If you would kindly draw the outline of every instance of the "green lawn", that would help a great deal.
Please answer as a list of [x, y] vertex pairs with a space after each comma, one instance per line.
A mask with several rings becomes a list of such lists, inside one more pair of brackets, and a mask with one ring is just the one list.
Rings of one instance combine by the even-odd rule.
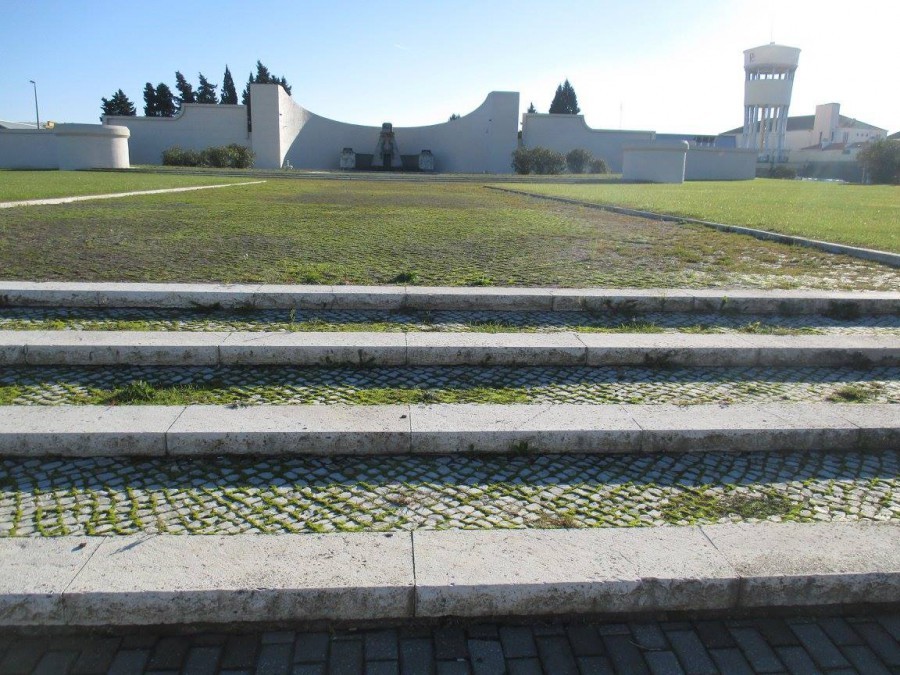
[[900, 272], [872, 263], [710, 230], [706, 227], [644, 220], [491, 190], [474, 183], [455, 183], [269, 179], [265, 183], [231, 188], [0, 210], [0, 279], [115, 281], [203, 281], [293, 283], [649, 287], [737, 287], [900, 288]]
[[242, 182], [249, 179], [217, 176], [191, 176], [137, 173], [125, 173], [74, 171], [22, 171], [0, 170], [0, 202], [50, 198], [183, 187], [224, 183]]
[[650, 211], [776, 231], [782, 233], [900, 253], [900, 186], [870, 186], [804, 181], [757, 179], [753, 181], [721, 182], [691, 182], [680, 185], [619, 184], [573, 185], [508, 184], [504, 187], [598, 203], [631, 207]]

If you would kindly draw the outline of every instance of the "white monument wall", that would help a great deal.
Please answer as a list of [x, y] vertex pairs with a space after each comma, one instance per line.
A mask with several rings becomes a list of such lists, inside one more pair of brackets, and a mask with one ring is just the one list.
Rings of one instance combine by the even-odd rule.
[[162, 164], [162, 151], [177, 145], [184, 149], [202, 150], [208, 147], [228, 145], [233, 143], [250, 146], [250, 137], [247, 127], [246, 107], [242, 105], [185, 104], [179, 114], [173, 117], [113, 116], [103, 116], [103, 124], [127, 127], [131, 134], [129, 144], [131, 161], [136, 164]]
[[[315, 169], [339, 169], [341, 152], [344, 147], [351, 147], [357, 154], [373, 154], [381, 131], [380, 127], [349, 124], [318, 116], [298, 105], [278, 85], [252, 85], [253, 145], [257, 166], [263, 168], [281, 167], [286, 159], [294, 168]], [[433, 151], [435, 171], [465, 173], [511, 173], [511, 157], [517, 146], [517, 127], [519, 96], [517, 92], [491, 92], [476, 110], [454, 121], [422, 127], [394, 127], [396, 141], [402, 155], [417, 155], [424, 149]]]
[[687, 153], [684, 179], [689, 181], [710, 180], [750, 180], [755, 179], [757, 154], [756, 150], [723, 149], [709, 148], [690, 148]]
[[648, 143], [632, 146], [626, 146], [623, 150], [623, 163], [622, 176], [623, 180], [658, 183], [683, 183], [685, 178], [686, 157], [689, 145], [686, 141], [671, 143]]
[[57, 148], [57, 139], [51, 130], [0, 130], [0, 168], [9, 169], [58, 169]]
[[51, 130], [0, 130], [0, 168], [11, 169], [60, 169], [64, 170], [87, 169], [108, 169], [129, 168], [128, 129], [123, 127], [82, 124], [58, 124]]
[[623, 151], [624, 146], [638, 142], [648, 142], [654, 140], [656, 132], [637, 130], [613, 130], [593, 129], [587, 126], [583, 115], [524, 113], [522, 124], [522, 143], [526, 148], [545, 147], [565, 154], [574, 149], [582, 148], [591, 152], [594, 157], [605, 160], [611, 172], [618, 173], [622, 171]]

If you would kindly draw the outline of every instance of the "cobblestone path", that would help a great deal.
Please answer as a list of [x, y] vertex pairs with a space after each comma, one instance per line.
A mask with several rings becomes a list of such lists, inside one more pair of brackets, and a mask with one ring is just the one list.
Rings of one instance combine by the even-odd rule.
[[445, 311], [421, 312], [248, 310], [249, 311], [133, 309], [2, 308], [0, 312], [0, 330], [50, 329], [92, 330], [199, 331], [329, 331], [358, 330], [399, 332], [426, 331], [462, 332], [471, 331], [524, 332], [590, 331], [647, 332], [734, 332], [757, 333], [763, 332], [821, 334], [900, 334], [900, 316], [888, 315], [853, 319], [813, 315], [796, 316], [704, 314], [686, 313], [646, 313], [632, 317], [622, 314], [594, 314], [583, 312], [479, 312]]
[[622, 455], [444, 456], [239, 458], [221, 457], [210, 460], [101, 458], [70, 460], [0, 459], [0, 536], [116, 535], [140, 533], [201, 534], [376, 531], [455, 528], [525, 528], [654, 526], [763, 520], [808, 522], [842, 520], [900, 520], [900, 450], [881, 453], [726, 453]]
[[900, 613], [865, 615], [805, 616], [797, 613], [780, 618], [613, 622], [588, 619], [543, 623], [501, 622], [347, 629], [293, 630], [171, 634], [145, 629], [113, 634], [89, 633], [27, 637], [0, 634], [0, 675], [52, 674], [57, 675], [107, 673], [111, 675], [131, 675], [143, 673], [229, 674], [364, 675], [656, 675], [664, 673], [702, 675], [854, 673], [885, 675], [900, 672]]
[[465, 402], [482, 403], [673, 404], [795, 402], [843, 402], [900, 403], [900, 368], [891, 367], [862, 370], [847, 368], [685, 368], [659, 369], [636, 367], [406, 367], [391, 368], [317, 367], [185, 367], [121, 366], [114, 368], [92, 367], [30, 367], [0, 368], [0, 403], [26, 405], [159, 403], [260, 404], [349, 404]]

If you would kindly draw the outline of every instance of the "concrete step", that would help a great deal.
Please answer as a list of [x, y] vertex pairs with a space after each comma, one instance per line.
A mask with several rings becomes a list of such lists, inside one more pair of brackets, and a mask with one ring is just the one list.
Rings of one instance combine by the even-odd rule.
[[672, 406], [668, 405], [446, 405], [308, 406], [50, 406], [0, 406], [0, 456], [163, 456], [243, 454], [440, 454], [470, 452], [497, 453], [607, 453], [812, 450], [886, 450], [900, 448], [900, 406], [889, 404], [793, 404]]
[[900, 530], [896, 524], [758, 524], [691, 527], [575, 530], [437, 531], [385, 534], [79, 537], [0, 539], [0, 626], [108, 626], [313, 621], [364, 621], [454, 616], [476, 617], [726, 611], [788, 607], [891, 604], [900, 601]]
[[843, 316], [857, 316], [900, 313], [900, 292], [709, 289], [581, 289], [491, 287], [347, 286], [314, 285], [114, 283], [1, 281], [0, 286], [0, 306], [113, 307], [128, 307], [321, 310], [326, 309], [387, 310], [586, 311], [606, 313], [683, 312], [709, 312], [769, 314], [819, 314]]
[[754, 366], [853, 366], [858, 368], [900, 365], [900, 337], [892, 335], [817, 335], [681, 334], [483, 333], [296, 332], [292, 333], [240, 332], [50, 331], [0, 331], [0, 365], [175, 365], [238, 366], [242, 365], [363, 366], [485, 366], [489, 365], [570, 366], [704, 366], [727, 367]]

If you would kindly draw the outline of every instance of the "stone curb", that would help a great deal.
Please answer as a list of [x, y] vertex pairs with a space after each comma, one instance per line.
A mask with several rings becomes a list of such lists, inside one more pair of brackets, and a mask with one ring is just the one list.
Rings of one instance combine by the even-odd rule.
[[311, 621], [364, 621], [426, 617], [547, 616], [585, 614], [624, 614], [897, 603], [900, 599], [900, 527], [896, 524], [826, 523], [805, 525], [762, 523], [691, 527], [613, 528], [584, 530], [424, 531], [391, 534], [131, 536], [0, 539], [0, 626], [113, 626]]
[[247, 182], [185, 187], [116, 193], [74, 196], [68, 197], [0, 202], [0, 209], [28, 206], [53, 205], [87, 201], [121, 198], [135, 196], [175, 193], [229, 187], [260, 184], [267, 182], [263, 180]]
[[861, 368], [900, 365], [900, 338], [889, 335], [799, 335], [705, 334], [484, 333], [296, 332], [66, 331], [0, 331], [0, 366], [41, 366], [60, 365], [247, 366], [256, 365], [400, 367], [437, 366], [703, 366], [707, 367], [852, 366]]
[[545, 195], [512, 189], [486, 185], [486, 188], [503, 192], [601, 210], [648, 219], [672, 222], [697, 224], [726, 232], [748, 235], [758, 239], [813, 248], [829, 253], [846, 255], [876, 262], [900, 269], [900, 254], [811, 239], [799, 236], [784, 234], [742, 226], [729, 225], [705, 220], [646, 211], [611, 205], [594, 203], [568, 198]]
[[116, 283], [0, 281], [0, 306], [18, 306], [114, 308], [256, 309], [423, 311], [582, 311], [630, 314], [652, 312], [710, 312], [795, 315], [802, 314], [822, 314], [847, 317], [881, 314], [900, 314], [900, 293], [871, 291], [825, 291], [714, 289], [579, 289], [492, 287], [347, 286], [309, 285]]
[[544, 453], [618, 453], [731, 451], [834, 451], [884, 450], [900, 448], [900, 406], [892, 404], [649, 405], [578, 405], [574, 404], [500, 405], [461, 404], [358, 406], [342, 405], [226, 406], [0, 406], [0, 456], [188, 456], [308, 454], [329, 455], [363, 454]]

